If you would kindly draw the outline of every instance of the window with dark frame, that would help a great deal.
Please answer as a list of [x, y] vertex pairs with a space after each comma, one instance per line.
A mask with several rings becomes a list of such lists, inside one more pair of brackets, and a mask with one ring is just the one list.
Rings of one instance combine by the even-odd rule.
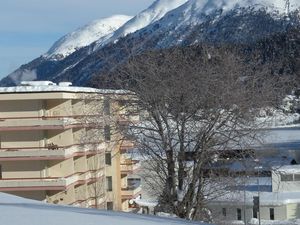
[[258, 218], [258, 213], [257, 208], [253, 207], [253, 218]]
[[104, 115], [110, 115], [111, 114], [110, 111], [110, 99], [109, 98], [105, 98], [103, 104], [103, 111]]
[[281, 174], [280, 177], [281, 177], [281, 181], [293, 181], [293, 174]]
[[113, 210], [113, 202], [107, 202], [107, 210]]
[[112, 191], [112, 187], [113, 189], [112, 184], [112, 176], [107, 176], [106, 179], [106, 190], [108, 191]]
[[106, 165], [112, 165], [111, 154], [112, 153], [108, 152], [106, 153], [105, 154], [105, 161]]
[[106, 125], [104, 128], [104, 135], [105, 141], [110, 141], [111, 139], [111, 130], [109, 125]]
[[294, 181], [300, 181], [300, 174], [294, 174]]
[[270, 213], [270, 220], [274, 220], [275, 218], [274, 208], [271, 208], [269, 209]]
[[242, 220], [242, 212], [240, 208], [237, 208], [237, 220]]
[[0, 165], [0, 179], [2, 179], [2, 165]]
[[226, 208], [222, 208], [222, 214], [225, 218], [226, 216]]

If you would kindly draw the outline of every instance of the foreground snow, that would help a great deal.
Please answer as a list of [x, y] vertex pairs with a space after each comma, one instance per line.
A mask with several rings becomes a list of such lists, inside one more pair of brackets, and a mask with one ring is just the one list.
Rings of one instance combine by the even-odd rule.
[[187, 221], [177, 219], [138, 215], [126, 213], [89, 209], [54, 205], [26, 199], [2, 193], [0, 193], [0, 209], [1, 213], [0, 222], [1, 225], [74, 225], [121, 225], [153, 225], [164, 224], [169, 225], [200, 224], [202, 223], [194, 223]]

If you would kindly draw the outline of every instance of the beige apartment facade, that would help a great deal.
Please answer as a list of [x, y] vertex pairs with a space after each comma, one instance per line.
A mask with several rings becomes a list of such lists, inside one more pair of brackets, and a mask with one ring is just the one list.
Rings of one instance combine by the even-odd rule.
[[0, 88], [0, 191], [28, 198], [44, 201], [51, 203], [127, 211], [131, 211], [129, 201], [139, 195], [140, 189], [139, 185], [131, 186], [127, 175], [138, 169], [139, 162], [131, 159], [127, 154], [122, 154], [133, 144], [122, 137], [115, 124], [128, 119], [119, 108], [119, 101], [128, 98], [128, 92], [120, 91], [99, 90], [90, 88], [73, 87], [68, 83], [61, 83], [57, 85], [51, 82], [24, 82], [21, 86], [6, 88]]

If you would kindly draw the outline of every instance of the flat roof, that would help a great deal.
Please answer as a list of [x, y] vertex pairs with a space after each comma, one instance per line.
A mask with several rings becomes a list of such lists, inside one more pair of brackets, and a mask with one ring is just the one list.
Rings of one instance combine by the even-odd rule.
[[102, 89], [98, 89], [89, 87], [84, 87], [74, 86], [73, 87], [71, 82], [60, 82], [57, 84], [51, 81], [22, 81], [19, 86], [4, 87], [0, 87], [0, 93], [2, 94], [19, 93], [35, 93], [54, 92], [58, 92], [79, 93], [88, 93], [109, 94], [132, 94], [132, 92], [127, 90]]

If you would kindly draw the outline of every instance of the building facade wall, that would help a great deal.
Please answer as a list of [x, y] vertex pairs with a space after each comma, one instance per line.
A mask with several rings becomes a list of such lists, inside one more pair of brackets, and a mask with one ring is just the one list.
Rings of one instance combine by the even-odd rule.
[[[122, 160], [119, 141], [121, 137], [113, 125], [117, 118], [118, 97], [95, 94], [50, 92], [48, 93], [12, 93], [0, 94], [0, 170], [2, 178], [0, 178], [0, 190], [23, 197], [39, 200], [44, 200], [51, 203], [60, 204], [68, 204], [86, 207], [92, 207], [105, 208], [112, 205], [114, 210], [128, 210], [128, 196], [123, 200], [122, 195], [122, 188], [127, 189], [127, 174], [121, 174], [120, 164]], [[111, 152], [111, 165], [105, 165], [105, 152]], [[107, 182], [106, 177], [112, 177], [112, 190], [107, 190]], [[104, 131], [104, 126], [110, 126], [109, 141]], [[104, 100], [111, 99], [108, 109], [103, 106]], [[10, 179], [14, 179], [14, 186], [10, 187]]]

